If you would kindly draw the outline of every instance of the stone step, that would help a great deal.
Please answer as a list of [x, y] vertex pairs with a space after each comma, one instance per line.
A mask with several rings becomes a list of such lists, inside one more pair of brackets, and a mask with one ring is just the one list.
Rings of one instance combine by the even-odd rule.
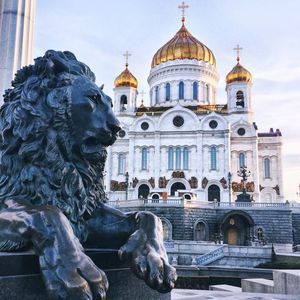
[[219, 291], [236, 292], [242, 292], [241, 288], [239, 287], [234, 286], [225, 284], [221, 284], [217, 285], [211, 285], [209, 286], [209, 290], [215, 291]]
[[274, 292], [274, 284], [273, 280], [270, 280], [262, 278], [253, 278], [251, 279], [242, 279], [241, 284], [242, 288], [242, 292], [257, 293], [264, 293], [273, 294]]
[[274, 293], [281, 294], [296, 295], [300, 295], [300, 270], [273, 270], [274, 289]]

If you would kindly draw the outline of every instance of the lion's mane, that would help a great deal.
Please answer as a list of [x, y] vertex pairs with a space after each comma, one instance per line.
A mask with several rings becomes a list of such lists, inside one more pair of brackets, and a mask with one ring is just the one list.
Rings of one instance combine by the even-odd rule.
[[72, 136], [73, 126], [71, 119], [71, 87], [75, 79], [79, 76], [84, 76], [95, 82], [95, 77], [91, 70], [84, 64], [78, 61], [72, 53], [49, 50], [44, 56], [36, 59], [33, 65], [27, 66], [18, 71], [12, 84], [13, 88], [6, 91], [4, 97], [4, 103], [0, 111], [0, 209], [4, 204], [4, 200], [9, 199], [24, 201], [33, 205], [53, 205], [60, 208], [70, 221], [75, 232], [82, 241], [85, 237], [84, 224], [85, 219], [105, 197], [103, 186], [103, 171], [106, 154], [105, 150], [101, 155], [101, 159], [92, 162], [82, 156], [74, 157], [72, 152], [73, 140]]

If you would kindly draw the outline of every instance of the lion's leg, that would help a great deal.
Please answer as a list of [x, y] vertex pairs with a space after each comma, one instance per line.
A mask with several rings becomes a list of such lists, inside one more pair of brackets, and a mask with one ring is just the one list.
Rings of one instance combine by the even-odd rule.
[[36, 253], [39, 257], [42, 274], [49, 294], [52, 299], [105, 299], [105, 293], [108, 286], [107, 280], [105, 274], [94, 265], [90, 258], [83, 253], [83, 249], [79, 241], [75, 236], [67, 219], [58, 208], [52, 206], [36, 207], [24, 205], [10, 200], [5, 202], [7, 208], [0, 210], [0, 241], [9, 240], [17, 242], [21, 240], [32, 242]]
[[132, 269], [137, 276], [143, 279], [149, 286], [162, 292], [168, 292], [174, 287], [177, 276], [176, 271], [173, 267], [169, 265], [167, 254], [163, 242], [163, 233], [161, 220], [150, 212], [138, 212], [125, 214], [118, 210], [102, 204], [94, 213], [91, 218], [87, 223], [89, 236], [86, 245], [93, 247], [97, 247], [101, 246], [115, 248], [119, 248], [119, 257], [124, 260], [130, 260]]

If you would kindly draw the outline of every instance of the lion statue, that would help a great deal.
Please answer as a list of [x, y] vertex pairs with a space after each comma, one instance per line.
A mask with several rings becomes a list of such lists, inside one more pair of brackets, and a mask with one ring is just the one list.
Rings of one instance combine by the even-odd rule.
[[162, 225], [160, 219], [149, 212], [135, 212], [126, 214], [105, 204], [106, 198], [103, 186], [103, 173], [107, 154], [106, 148], [115, 142], [117, 133], [120, 129], [119, 124], [112, 111], [112, 100], [95, 83], [95, 75], [85, 64], [77, 60], [73, 53], [49, 50], [32, 65], [27, 66], [18, 71], [10, 89], [5, 92], [3, 105], [0, 111], [0, 140], [0, 251], [13, 251], [32, 247], [39, 258], [42, 276], [50, 299], [105, 299], [108, 283], [105, 273], [96, 266], [84, 252], [84, 246], [120, 249], [118, 253], [121, 260], [129, 260], [134, 273], [152, 288], [162, 292], [168, 292], [173, 288], [176, 280], [176, 271], [169, 263], [163, 243]]

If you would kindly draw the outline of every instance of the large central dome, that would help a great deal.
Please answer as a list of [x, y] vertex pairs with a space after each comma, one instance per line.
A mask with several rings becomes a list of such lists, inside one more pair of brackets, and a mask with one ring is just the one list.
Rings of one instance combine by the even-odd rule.
[[187, 29], [183, 23], [180, 29], [170, 41], [169, 41], [157, 51], [152, 60], [152, 68], [164, 62], [170, 61], [178, 59], [195, 59], [199, 61], [203, 61], [215, 66], [216, 62], [215, 58], [211, 50], [193, 36]]

